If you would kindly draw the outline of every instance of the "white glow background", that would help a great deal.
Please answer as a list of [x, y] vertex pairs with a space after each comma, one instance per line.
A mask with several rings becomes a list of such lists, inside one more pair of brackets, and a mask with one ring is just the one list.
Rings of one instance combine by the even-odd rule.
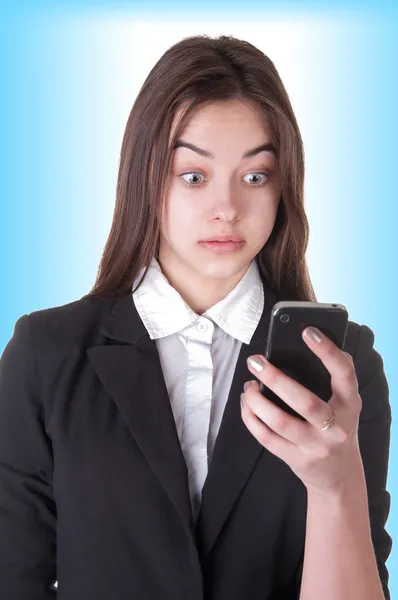
[[[245, 12], [204, 3], [196, 15], [193, 8], [167, 9], [149, 5], [139, 11], [123, 2], [111, 11], [108, 3], [61, 2], [50, 5], [39, 1], [33, 10], [30, 3], [17, 3], [0, 17], [2, 91], [0, 101], [2, 130], [0, 224], [1, 288], [0, 353], [11, 335], [16, 319], [24, 313], [73, 301], [87, 292], [93, 285], [99, 260], [111, 224], [120, 147], [127, 118], [136, 95], [150, 69], [168, 47], [185, 36], [200, 33], [231, 34], [254, 43], [273, 60], [288, 91], [303, 136], [306, 158], [306, 207], [311, 229], [308, 261], [318, 301], [345, 303], [351, 320], [369, 325], [375, 333], [375, 348], [382, 354], [390, 389], [393, 414], [397, 406], [396, 342], [397, 330], [396, 291], [397, 224], [396, 157], [398, 90], [396, 60], [398, 55], [397, 14], [385, 4], [363, 8], [311, 8], [312, 3], [277, 13], [276, 6], [245, 3]], [[398, 532], [396, 505], [398, 486], [396, 474], [398, 454], [396, 431], [393, 425], [389, 479], [392, 507], [387, 529], [394, 539]], [[393, 552], [388, 562], [392, 598], [398, 587], [397, 559]]]

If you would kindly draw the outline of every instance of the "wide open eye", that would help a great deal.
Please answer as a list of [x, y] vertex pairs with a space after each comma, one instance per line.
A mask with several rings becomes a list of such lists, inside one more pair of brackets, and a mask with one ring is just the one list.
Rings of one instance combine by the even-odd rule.
[[[269, 177], [268, 173], [264, 172], [251, 172], [244, 176], [243, 180], [251, 187], [259, 187], [265, 184]], [[199, 187], [204, 181], [204, 175], [199, 172], [187, 172], [180, 175], [183, 181], [184, 185], [191, 188], [195, 187]], [[252, 181], [247, 181], [246, 178], [252, 178]]]
[[201, 177], [204, 178], [203, 174], [199, 172], [188, 172], [180, 175], [183, 181], [184, 185], [185, 185], [189, 187], [196, 187], [202, 183], [200, 180]]
[[260, 186], [264, 184], [267, 181], [268, 177], [268, 173], [264, 172], [252, 172], [245, 175], [243, 179], [245, 180], [245, 178], [250, 177], [254, 178], [254, 181], [245, 181], [251, 186]]

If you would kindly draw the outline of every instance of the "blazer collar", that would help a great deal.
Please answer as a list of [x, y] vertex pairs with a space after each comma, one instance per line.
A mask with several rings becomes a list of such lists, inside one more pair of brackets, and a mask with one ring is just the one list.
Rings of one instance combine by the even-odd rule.
[[195, 529], [189, 495], [188, 472], [179, 441], [169, 398], [155, 341], [151, 340], [135, 306], [130, 292], [119, 298], [114, 304], [107, 318], [101, 327], [102, 343], [88, 349], [87, 353], [92, 366], [106, 389], [115, 402], [130, 431], [174, 506], [189, 534], [194, 537], [203, 559], [211, 549], [248, 479], [263, 448], [247, 429], [241, 418], [240, 397], [244, 382], [252, 376], [246, 365], [248, 355], [264, 352], [271, 310], [277, 299], [264, 280], [264, 308], [258, 325], [249, 344], [242, 344], [223, 417], [202, 493], [202, 503]]

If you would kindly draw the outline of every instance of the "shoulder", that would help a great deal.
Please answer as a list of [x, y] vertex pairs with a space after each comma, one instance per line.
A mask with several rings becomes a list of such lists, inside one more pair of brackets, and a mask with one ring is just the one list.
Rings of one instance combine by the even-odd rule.
[[95, 336], [98, 329], [106, 319], [115, 303], [116, 299], [108, 299], [89, 296], [85, 296], [75, 301], [62, 305], [35, 311], [27, 315], [29, 319], [33, 335], [42, 334], [49, 338], [56, 340], [60, 340], [74, 342], [83, 342], [86, 337], [87, 341]]
[[383, 358], [375, 343], [375, 332], [367, 325], [349, 321], [345, 343], [343, 350], [352, 356], [358, 383], [358, 391], [361, 397], [363, 404], [361, 416], [361, 422], [383, 419], [387, 422], [391, 422], [391, 408], [389, 400], [389, 387], [384, 368], [384, 363]]
[[117, 300], [85, 296], [80, 299], [66, 304], [34, 311], [20, 316], [15, 323], [13, 333], [2, 353], [0, 363], [0, 384], [9, 388], [25, 384], [31, 389], [36, 389], [38, 396], [43, 385], [55, 380], [63, 372], [73, 373], [85, 358], [87, 349], [101, 342], [102, 337], [101, 330]]
[[345, 342], [343, 350], [352, 356], [357, 375], [363, 376], [365, 375], [369, 376], [377, 370], [383, 369], [383, 360], [381, 354], [375, 349], [375, 333], [368, 325], [359, 323], [349, 320]]
[[105, 322], [115, 303], [116, 299], [108, 299], [89, 296], [85, 296], [80, 299], [66, 304], [34, 311], [20, 316], [15, 323], [12, 337], [8, 345], [25, 349], [30, 346], [36, 355], [42, 355], [51, 362], [57, 356], [70, 353], [74, 349], [84, 349], [94, 344], [100, 333], [101, 325]]

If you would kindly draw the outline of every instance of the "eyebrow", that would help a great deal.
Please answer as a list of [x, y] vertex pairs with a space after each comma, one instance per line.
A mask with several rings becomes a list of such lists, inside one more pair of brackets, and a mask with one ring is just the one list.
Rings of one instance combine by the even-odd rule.
[[[204, 149], [200, 148], [195, 145], [181, 139], [176, 142], [174, 146], [174, 150], [178, 148], [186, 148], [191, 150], [206, 158], [214, 159], [215, 157], [212, 153]], [[270, 143], [266, 143], [249, 150], [243, 154], [242, 159], [250, 158], [262, 152], [268, 152], [274, 154], [276, 157], [276, 149], [274, 145]]]

